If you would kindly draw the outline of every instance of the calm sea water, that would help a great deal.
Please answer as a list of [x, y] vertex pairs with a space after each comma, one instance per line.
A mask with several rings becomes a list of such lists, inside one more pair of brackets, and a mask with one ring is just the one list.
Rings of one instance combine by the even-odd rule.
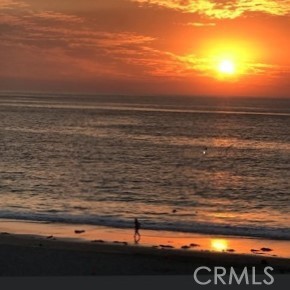
[[290, 209], [290, 100], [222, 99], [170, 97], [92, 97], [86, 96], [28, 95], [1, 95], [0, 103], [0, 218], [103, 225], [119, 227], [133, 227], [133, 217], [138, 217], [144, 228], [165, 230], [269, 237], [290, 239], [289, 213]]

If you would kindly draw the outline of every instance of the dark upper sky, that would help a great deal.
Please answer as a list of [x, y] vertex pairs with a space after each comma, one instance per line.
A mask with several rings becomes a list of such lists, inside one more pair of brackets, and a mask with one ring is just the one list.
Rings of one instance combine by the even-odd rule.
[[290, 96], [290, 36], [290, 0], [234, 0], [216, 1], [202, 0], [198, 1], [186, 0], [15, 0], [0, 0], [0, 90], [31, 91], [63, 91], [118, 94], [165, 94], [275, 96]]

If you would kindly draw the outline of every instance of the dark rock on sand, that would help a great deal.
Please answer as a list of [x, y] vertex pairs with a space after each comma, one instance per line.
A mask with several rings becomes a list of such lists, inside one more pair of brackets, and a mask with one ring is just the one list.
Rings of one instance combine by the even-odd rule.
[[264, 252], [269, 252], [274, 251], [270, 248], [262, 247], [264, 248], [259, 249]]
[[189, 249], [191, 247], [189, 246], [185, 245], [180, 248], [182, 249]]
[[235, 250], [233, 249], [227, 249], [227, 252], [235, 252]]
[[192, 243], [191, 242], [190, 247], [200, 247], [200, 245], [198, 244]]
[[85, 232], [85, 230], [75, 230], [75, 234], [81, 234]]
[[55, 238], [51, 235], [52, 236], [49, 236], [45, 239], [51, 239]]
[[173, 249], [174, 247], [170, 245], [160, 245], [161, 248], [164, 248]]
[[119, 244], [128, 245], [128, 243], [127, 242], [115, 241], [112, 243]]

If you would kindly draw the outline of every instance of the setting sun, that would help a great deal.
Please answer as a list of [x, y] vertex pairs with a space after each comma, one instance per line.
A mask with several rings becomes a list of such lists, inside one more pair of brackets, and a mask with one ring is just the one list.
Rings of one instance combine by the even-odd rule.
[[235, 73], [235, 65], [232, 60], [224, 59], [226, 60], [222, 60], [218, 65], [218, 71], [223, 74], [226, 74], [231, 75]]

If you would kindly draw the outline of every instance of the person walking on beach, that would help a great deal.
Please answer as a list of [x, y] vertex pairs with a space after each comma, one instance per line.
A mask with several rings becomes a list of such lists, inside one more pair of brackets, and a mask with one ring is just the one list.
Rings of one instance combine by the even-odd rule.
[[139, 232], [141, 225], [137, 218], [135, 218], [134, 222], [135, 228], [134, 238], [136, 245], [140, 240], [141, 236]]

